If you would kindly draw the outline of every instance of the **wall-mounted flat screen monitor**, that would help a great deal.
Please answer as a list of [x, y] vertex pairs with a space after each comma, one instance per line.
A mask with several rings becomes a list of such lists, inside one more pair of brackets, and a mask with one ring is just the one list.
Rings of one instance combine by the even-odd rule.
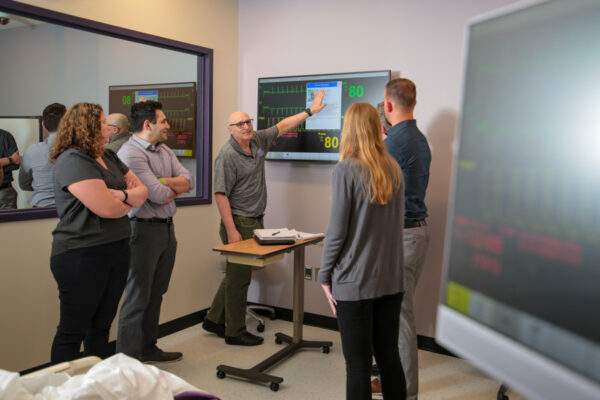
[[162, 110], [167, 118], [170, 128], [167, 134], [167, 144], [178, 157], [195, 158], [196, 144], [196, 82], [185, 82], [181, 83], [175, 83], [109, 86], [109, 113], [121, 113], [129, 117], [131, 106], [137, 102], [148, 100], [158, 101], [162, 103]]
[[520, 3], [473, 20], [468, 24], [462, 108], [460, 113], [459, 136], [447, 233], [442, 300], [438, 312], [436, 339], [450, 350], [466, 358], [499, 380], [532, 399], [600, 399], [600, 39], [600, 2], [593, 0], [559, 0]]
[[309, 118], [294, 130], [278, 138], [265, 158], [272, 160], [338, 161], [339, 157], [339, 150], [344, 113], [351, 104], [358, 102], [368, 102], [375, 106], [382, 101], [385, 86], [390, 79], [390, 70], [377, 71], [263, 78], [258, 78], [258, 90], [257, 129], [263, 129], [274, 125], [285, 118], [298, 113], [312, 105], [314, 95], [321, 90], [325, 91], [324, 101], [328, 104], [322, 111]]

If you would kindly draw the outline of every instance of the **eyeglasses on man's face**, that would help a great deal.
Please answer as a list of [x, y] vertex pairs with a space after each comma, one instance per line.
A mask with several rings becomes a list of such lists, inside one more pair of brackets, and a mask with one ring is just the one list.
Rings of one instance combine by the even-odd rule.
[[239, 128], [243, 128], [246, 125], [251, 125], [253, 121], [253, 119], [247, 119], [249, 120], [242, 121], [235, 123], [229, 124], [229, 126], [235, 126]]

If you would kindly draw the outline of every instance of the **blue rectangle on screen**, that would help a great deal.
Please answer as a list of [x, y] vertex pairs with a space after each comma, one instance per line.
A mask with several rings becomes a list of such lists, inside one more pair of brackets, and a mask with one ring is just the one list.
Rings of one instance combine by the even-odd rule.
[[338, 82], [319, 82], [317, 83], [307, 83], [307, 87], [308, 89], [315, 88], [336, 87], [338, 86]]

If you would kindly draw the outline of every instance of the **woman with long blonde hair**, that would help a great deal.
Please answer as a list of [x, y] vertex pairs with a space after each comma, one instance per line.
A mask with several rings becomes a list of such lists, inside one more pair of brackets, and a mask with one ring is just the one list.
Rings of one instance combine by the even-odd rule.
[[57, 212], [60, 219], [54, 231], [50, 263], [53, 275], [58, 284], [60, 304], [60, 320], [51, 350], [51, 363], [57, 363], [78, 358], [82, 341], [84, 345], [84, 354], [105, 357], [111, 354], [108, 340], [110, 326], [115, 316], [128, 274], [130, 251], [129, 247], [130, 223], [127, 214], [133, 207], [139, 207], [146, 201], [147, 189], [132, 171], [111, 151], [104, 151], [104, 144], [108, 142], [110, 132], [101, 106], [89, 103], [78, 103], [69, 109], [60, 121], [56, 140], [50, 152], [50, 159], [54, 163], [53, 178]]
[[381, 136], [381, 124], [376, 109], [368, 103], [357, 103], [350, 106], [345, 114], [340, 152], [340, 161], [334, 168], [332, 179], [332, 198], [330, 215], [324, 247], [322, 265], [318, 278], [333, 312], [337, 316], [342, 342], [342, 348], [346, 363], [346, 399], [371, 399], [370, 374], [373, 354], [380, 369], [384, 399], [404, 399], [406, 395], [406, 385], [397, 346], [400, 310], [404, 288], [402, 235], [404, 218], [404, 195], [402, 174], [397, 162], [388, 154]]

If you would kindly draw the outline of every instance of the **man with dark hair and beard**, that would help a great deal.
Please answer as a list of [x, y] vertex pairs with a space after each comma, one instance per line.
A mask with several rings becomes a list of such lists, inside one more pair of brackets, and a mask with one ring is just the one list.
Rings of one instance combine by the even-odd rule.
[[139, 209], [132, 209], [129, 215], [131, 219], [131, 262], [124, 301], [120, 311], [118, 327], [117, 350], [145, 362], [167, 362], [182, 359], [182, 352], [166, 352], [157, 347], [159, 315], [163, 296], [167, 291], [175, 260], [177, 243], [174, 230], [173, 217], [176, 211], [175, 198], [193, 188], [194, 180], [190, 172], [181, 164], [172, 150], [165, 144], [170, 126], [159, 102], [153, 101], [142, 101], [131, 106], [130, 122], [133, 135], [119, 150], [118, 156], [139, 178], [148, 187], [148, 199]]

